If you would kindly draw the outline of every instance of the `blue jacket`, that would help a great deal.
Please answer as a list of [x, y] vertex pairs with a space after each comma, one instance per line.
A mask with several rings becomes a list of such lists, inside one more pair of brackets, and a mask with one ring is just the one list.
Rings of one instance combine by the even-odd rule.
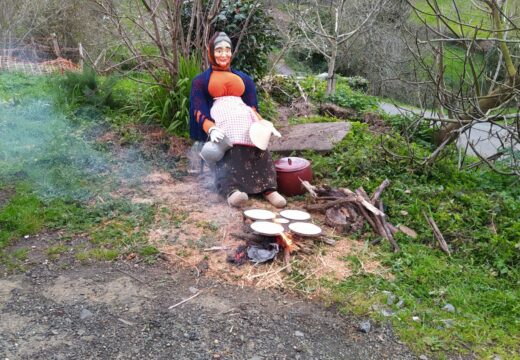
[[[190, 100], [190, 138], [196, 141], [207, 141], [207, 135], [201, 126], [207, 118], [211, 121], [210, 111], [213, 104], [213, 99], [208, 91], [208, 86], [210, 77], [213, 70], [210, 68], [194, 78], [191, 85]], [[251, 77], [244, 73], [231, 68], [231, 72], [239, 76], [243, 80], [245, 87], [244, 93], [241, 97], [245, 104], [258, 110], [258, 105], [256, 87]], [[197, 119], [196, 115], [199, 111], [200, 113], [199, 119]]]

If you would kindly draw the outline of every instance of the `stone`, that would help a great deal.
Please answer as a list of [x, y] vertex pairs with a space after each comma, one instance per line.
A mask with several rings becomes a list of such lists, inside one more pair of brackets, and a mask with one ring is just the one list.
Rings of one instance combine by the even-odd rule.
[[394, 294], [390, 293], [387, 296], [387, 305], [389, 305], [389, 306], [394, 304], [396, 297]]
[[442, 309], [449, 312], [455, 312], [455, 307], [451, 304], [447, 303]]
[[397, 304], [396, 305], [397, 308], [399, 309], [403, 308], [404, 304], [404, 300], [400, 298]]
[[392, 316], [395, 313], [392, 310], [384, 309], [382, 311], [381, 309], [381, 314], [386, 317]]
[[273, 152], [290, 153], [293, 151], [312, 150], [319, 151], [328, 151], [332, 150], [335, 144], [343, 139], [350, 130], [351, 126], [350, 122], [336, 122], [332, 123], [315, 123], [291, 125], [278, 129], [282, 135], [281, 139], [272, 135], [268, 149]]
[[441, 320], [445, 327], [446, 328], [452, 328], [454, 325], [454, 321], [450, 319], [444, 319], [446, 320]]
[[192, 341], [198, 340], [197, 339], [197, 334], [195, 332], [191, 331], [189, 332], [184, 333], [184, 337], [189, 340]]
[[299, 331], [295, 331], [294, 335], [298, 337], [304, 337], [304, 333]]
[[87, 309], [83, 308], [85, 309], [82, 309], [80, 315], [80, 319], [83, 320], [87, 319], [93, 316], [93, 313]]
[[189, 289], [190, 293], [194, 294], [199, 292], [199, 289], [194, 287], [189, 287]]
[[428, 360], [428, 357], [425, 355], [420, 355], [419, 358], [421, 360]]
[[365, 333], [369, 333], [371, 329], [371, 324], [369, 320], [365, 321], [364, 321], [359, 324], [358, 329], [361, 332]]

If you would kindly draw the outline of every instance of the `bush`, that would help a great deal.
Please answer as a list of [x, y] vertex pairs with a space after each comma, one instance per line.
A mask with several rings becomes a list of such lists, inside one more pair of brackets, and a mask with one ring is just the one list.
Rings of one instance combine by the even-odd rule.
[[112, 91], [117, 79], [113, 76], [102, 80], [93, 69], [86, 67], [83, 72], [67, 72], [63, 78], [59, 82], [59, 86], [62, 92], [63, 97], [69, 106], [74, 107], [79, 107], [84, 105], [88, 105], [101, 108], [104, 107], [112, 108], [117, 108], [118, 104], [114, 101]]
[[141, 118], [159, 122], [169, 133], [187, 137], [189, 130], [189, 100], [191, 84], [194, 77], [200, 73], [201, 65], [201, 59], [195, 55], [187, 58], [181, 57], [179, 61], [179, 72], [177, 82], [171, 86], [166, 86], [173, 82], [169, 74], [165, 72], [161, 74], [161, 84], [152, 86], [145, 91], [141, 112]]
[[324, 102], [328, 101], [345, 108], [353, 109], [359, 112], [363, 112], [376, 109], [377, 105], [377, 100], [373, 97], [352, 89], [348, 83], [352, 83], [359, 87], [363, 87], [363, 83], [362, 78], [355, 79], [353, 78], [346, 78], [338, 76], [336, 86], [336, 93], [330, 97], [326, 97], [326, 88], [327, 84], [325, 80], [321, 80], [313, 76], [304, 79], [301, 83], [301, 85], [308, 95], [314, 100], [320, 102]]
[[[273, 19], [265, 12], [262, 4], [258, 3], [255, 10], [249, 21], [248, 28], [241, 41], [239, 50], [233, 60], [233, 67], [245, 72], [251, 76], [257, 81], [261, 79], [267, 72], [268, 60], [268, 54], [279, 44], [279, 38], [274, 29], [272, 23]], [[223, 0], [221, 10], [217, 16], [214, 26], [217, 31], [224, 31], [229, 35], [235, 46], [239, 36], [244, 26], [248, 15], [254, 8], [256, 1], [252, 0]]]

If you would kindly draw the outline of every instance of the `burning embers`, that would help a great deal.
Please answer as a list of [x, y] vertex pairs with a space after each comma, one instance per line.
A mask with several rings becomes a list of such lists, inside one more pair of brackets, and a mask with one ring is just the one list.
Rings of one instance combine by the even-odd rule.
[[284, 260], [286, 265], [286, 269], [288, 273], [291, 273], [292, 271], [290, 260], [291, 253], [294, 249], [294, 242], [293, 238], [290, 233], [286, 233], [284, 232], [277, 236], [276, 239], [277, 243], [282, 247], [284, 254]]

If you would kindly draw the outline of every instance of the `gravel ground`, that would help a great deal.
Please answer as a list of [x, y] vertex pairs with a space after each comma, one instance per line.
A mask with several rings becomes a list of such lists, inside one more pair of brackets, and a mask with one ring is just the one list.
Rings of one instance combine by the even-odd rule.
[[[152, 265], [132, 265], [121, 262], [61, 269], [51, 263], [43, 263], [22, 274], [0, 277], [0, 358], [5, 359], [129, 359], [143, 358], [158, 359], [416, 359], [406, 347], [398, 342], [389, 327], [372, 325], [369, 333], [360, 332], [358, 328], [363, 319], [344, 316], [337, 311], [303, 299], [279, 293], [225, 284], [206, 277], [199, 278], [185, 269], [177, 269], [163, 263]], [[190, 299], [174, 308], [168, 308], [186, 299]]]

